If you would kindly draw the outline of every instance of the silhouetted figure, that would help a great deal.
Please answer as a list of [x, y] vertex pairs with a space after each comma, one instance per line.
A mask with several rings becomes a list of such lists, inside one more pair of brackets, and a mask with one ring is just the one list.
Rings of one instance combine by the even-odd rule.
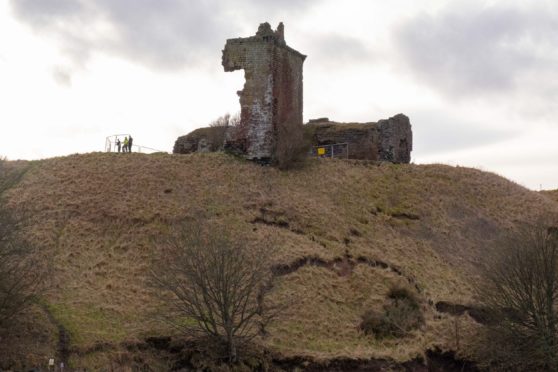
[[133, 139], [131, 135], [130, 134], [128, 141], [128, 152], [132, 152], [132, 147]]
[[123, 152], [127, 152], [128, 150], [129, 142], [128, 137], [125, 137], [123, 144]]
[[116, 142], [117, 150], [120, 154], [121, 150], [121, 143], [119, 139], [117, 137]]

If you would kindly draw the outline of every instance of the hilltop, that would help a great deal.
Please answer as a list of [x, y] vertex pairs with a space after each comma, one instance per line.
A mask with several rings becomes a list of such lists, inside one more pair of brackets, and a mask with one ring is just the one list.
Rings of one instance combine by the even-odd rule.
[[[150, 264], [156, 252], [155, 239], [168, 234], [169, 226], [188, 217], [218, 221], [229, 227], [233, 235], [238, 233], [255, 240], [265, 237], [276, 244], [276, 264], [284, 268], [276, 280], [272, 296], [296, 298], [285, 317], [278, 320], [259, 344], [285, 358], [304, 358], [322, 361], [338, 358], [386, 360], [401, 364], [425, 355], [428, 350], [453, 351], [466, 359], [469, 355], [467, 336], [480, 326], [467, 312], [446, 310], [476, 305], [472, 284], [492, 242], [519, 222], [533, 220], [541, 213], [558, 211], [557, 201], [493, 174], [469, 168], [440, 165], [420, 165], [313, 159], [303, 169], [285, 172], [247, 162], [219, 153], [182, 155], [93, 153], [16, 164], [26, 170], [20, 181], [3, 194], [10, 206], [25, 210], [30, 217], [25, 227], [29, 237], [54, 264], [48, 291], [41, 298], [42, 307], [31, 309], [15, 348], [2, 351], [10, 355], [16, 350], [27, 350], [27, 365], [44, 363], [45, 357], [59, 353], [61, 339], [72, 367], [141, 366], [164, 369], [168, 362], [157, 340], [179, 339], [175, 331], [155, 319], [161, 305], [147, 283]], [[361, 315], [369, 308], [380, 308], [391, 286], [398, 284], [410, 287], [420, 300], [426, 324], [405, 338], [378, 341], [358, 330]], [[458, 321], [460, 329], [460, 344], [453, 333]]]
[[557, 202], [558, 202], [558, 190], [544, 190], [540, 192], [542, 194]]

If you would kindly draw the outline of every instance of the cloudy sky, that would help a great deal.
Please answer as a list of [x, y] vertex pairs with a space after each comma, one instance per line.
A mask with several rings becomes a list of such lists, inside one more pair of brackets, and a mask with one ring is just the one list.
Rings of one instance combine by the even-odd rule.
[[283, 20], [287, 44], [308, 56], [304, 66], [304, 119], [326, 116], [335, 121], [376, 121], [402, 112], [410, 117], [414, 135], [413, 163], [442, 163], [475, 167], [497, 173], [533, 189], [558, 187], [558, 2], [554, 0], [523, 1], [357, 0], [4, 0], [0, 4], [0, 157], [32, 159], [103, 150], [106, 135], [132, 132], [136, 144], [170, 151], [176, 137], [203, 126], [224, 113], [240, 111], [236, 91], [243, 88], [243, 72], [224, 73], [221, 64], [221, 51], [227, 38], [254, 35], [259, 23], [269, 21], [274, 27]]

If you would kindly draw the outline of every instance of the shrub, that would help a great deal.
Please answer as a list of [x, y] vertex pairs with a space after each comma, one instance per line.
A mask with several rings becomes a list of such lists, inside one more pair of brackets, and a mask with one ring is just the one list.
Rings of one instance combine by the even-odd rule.
[[368, 310], [363, 314], [360, 328], [365, 334], [372, 335], [379, 339], [389, 337], [403, 337], [413, 330], [418, 328], [425, 322], [422, 314], [418, 300], [414, 294], [408, 288], [397, 286], [393, 286], [387, 294], [387, 301], [384, 305], [382, 311]]
[[4, 329], [11, 324], [11, 320], [33, 302], [35, 296], [43, 285], [47, 274], [45, 261], [36, 257], [34, 247], [26, 241], [20, 230], [18, 221], [14, 218], [13, 213], [0, 203], [0, 330]]
[[495, 248], [488, 253], [484, 261], [488, 263], [482, 272], [482, 280], [478, 284], [478, 296], [487, 315], [487, 324], [479, 338], [478, 357], [487, 364], [494, 364], [504, 369], [523, 370], [558, 370], [558, 229], [552, 227], [552, 220], [546, 218], [533, 225], [526, 225], [499, 241]]
[[414, 292], [407, 287], [399, 285], [395, 285], [390, 288], [387, 295], [388, 298], [394, 300], [405, 300], [412, 304], [418, 308], [419, 306], [419, 302]]
[[385, 321], [384, 313], [379, 311], [371, 310], [367, 310], [362, 316], [362, 320], [359, 327], [364, 333], [368, 335], [372, 335], [378, 338], [383, 338], [391, 334], [391, 328], [389, 324]]

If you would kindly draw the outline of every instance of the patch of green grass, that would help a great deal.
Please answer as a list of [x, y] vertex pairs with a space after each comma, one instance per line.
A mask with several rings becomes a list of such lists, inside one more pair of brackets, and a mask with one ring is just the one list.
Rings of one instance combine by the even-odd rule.
[[100, 341], [105, 342], [119, 342], [127, 339], [128, 333], [122, 325], [123, 317], [113, 311], [107, 310], [94, 306], [88, 306], [80, 307], [69, 305], [66, 303], [50, 303], [46, 305], [54, 318], [69, 332], [71, 345], [76, 346], [88, 346]]

